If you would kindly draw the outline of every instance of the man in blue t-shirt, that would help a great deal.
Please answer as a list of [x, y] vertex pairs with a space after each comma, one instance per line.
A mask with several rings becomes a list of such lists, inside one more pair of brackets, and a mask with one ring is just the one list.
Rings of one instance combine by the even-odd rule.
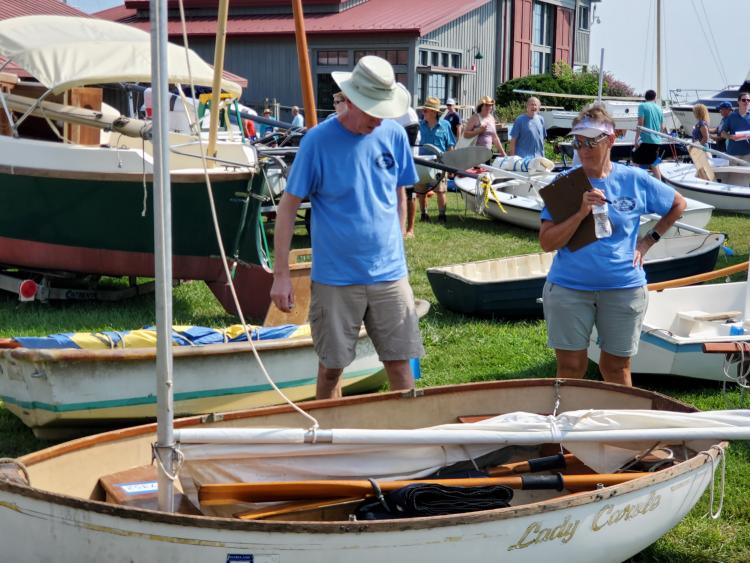
[[728, 116], [732, 113], [732, 103], [725, 101], [720, 103], [717, 107], [721, 116], [721, 120], [718, 126], [710, 131], [711, 135], [711, 139], [715, 141], [715, 149], [722, 152], [726, 152], [727, 146], [727, 139], [729, 134], [726, 130], [726, 124]]
[[534, 96], [527, 99], [526, 112], [518, 117], [515, 121], [511, 130], [511, 138], [509, 148], [509, 155], [514, 155], [526, 158], [544, 157], [544, 140], [546, 136], [544, 119], [539, 113], [541, 107], [540, 100]]
[[[661, 141], [659, 136], [649, 132], [641, 132], [635, 139], [634, 145], [633, 162], [643, 167], [648, 167], [656, 179], [662, 179], [658, 166], [661, 162], [659, 151]], [[638, 110], [638, 126], [660, 132], [664, 131], [663, 120], [663, 112], [660, 106], [655, 103], [656, 92], [648, 89], [645, 94], [645, 102], [640, 104]]]
[[396, 82], [391, 64], [379, 57], [365, 56], [356, 65], [353, 72], [335, 72], [331, 75], [346, 96], [347, 110], [336, 119], [327, 120], [307, 132], [301, 143], [278, 209], [274, 237], [275, 265], [271, 298], [280, 311], [289, 312], [295, 303], [288, 262], [296, 212], [303, 199], [309, 198], [311, 203], [312, 272], [311, 300], [309, 316], [313, 341], [319, 359], [317, 398], [328, 398], [341, 396], [340, 378], [344, 368], [354, 360], [358, 336], [363, 322], [385, 368], [392, 389], [408, 389], [414, 386], [409, 359], [424, 356], [413, 295], [408, 279], [402, 232], [405, 203], [404, 186], [416, 184], [418, 178], [405, 129], [392, 120], [406, 113], [411, 97], [408, 91]]
[[750, 158], [750, 93], [746, 92], [740, 92], [738, 96], [738, 108], [728, 116], [725, 121], [724, 130], [728, 133], [727, 150], [726, 152], [730, 155], [749, 160]]

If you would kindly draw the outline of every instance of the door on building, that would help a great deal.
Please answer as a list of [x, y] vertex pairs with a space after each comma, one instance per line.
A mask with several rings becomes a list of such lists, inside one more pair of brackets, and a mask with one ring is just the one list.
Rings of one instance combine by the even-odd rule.
[[[330, 73], [324, 74], [317, 74], [317, 84], [318, 116], [319, 120], [322, 120], [329, 116], [333, 110], [333, 102], [332, 98], [333, 94], [339, 91], [340, 89], [333, 79]], [[329, 111], [319, 111], [321, 110], [331, 110]]]

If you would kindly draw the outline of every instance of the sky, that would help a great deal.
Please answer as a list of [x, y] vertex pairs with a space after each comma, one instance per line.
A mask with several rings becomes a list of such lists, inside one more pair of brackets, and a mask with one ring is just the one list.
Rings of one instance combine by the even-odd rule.
[[[672, 89], [682, 89], [689, 100], [695, 99], [695, 89], [716, 91], [729, 84], [741, 84], [750, 70], [750, 57], [745, 56], [747, 20], [750, 15], [750, 0], [662, 0], [663, 43], [662, 68], [663, 98]], [[615, 77], [629, 84], [639, 93], [656, 86], [655, 20], [657, 0], [603, 0], [596, 5], [595, 20], [591, 29], [590, 64], [599, 66], [602, 47], [604, 50], [604, 69], [613, 73]], [[93, 12], [121, 4], [124, 0], [67, 0], [69, 4], [86, 12]]]
[[[670, 89], [697, 90], [717, 91], [729, 84], [741, 85], [750, 70], [750, 59], [745, 52], [750, 0], [662, 0], [662, 69], [663, 99]], [[656, 0], [603, 0], [596, 5], [595, 20], [591, 29], [590, 64], [599, 66], [601, 49], [604, 49], [604, 69], [642, 93], [656, 84]]]

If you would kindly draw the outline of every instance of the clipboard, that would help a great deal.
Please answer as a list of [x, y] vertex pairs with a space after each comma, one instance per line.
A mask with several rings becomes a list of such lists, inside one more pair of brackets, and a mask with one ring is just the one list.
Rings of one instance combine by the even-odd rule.
[[[577, 212], [580, 208], [583, 194], [593, 187], [581, 166], [569, 173], [561, 176], [543, 188], [539, 190], [539, 194], [542, 198], [554, 222], [559, 223], [565, 220]], [[575, 251], [597, 240], [595, 233], [594, 215], [590, 213], [583, 220], [566, 245], [570, 251]]]

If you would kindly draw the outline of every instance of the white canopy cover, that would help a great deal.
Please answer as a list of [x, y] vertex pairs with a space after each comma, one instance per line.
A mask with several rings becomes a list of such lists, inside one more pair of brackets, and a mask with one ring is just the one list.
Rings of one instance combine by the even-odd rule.
[[[336, 432], [346, 434], [348, 430], [334, 431], [334, 444], [301, 443], [302, 429], [239, 429], [231, 428], [178, 430], [175, 434], [184, 457], [184, 466], [180, 476], [184, 492], [197, 504], [196, 486], [205, 483], [373, 478], [387, 480], [421, 478], [456, 462], [477, 458], [498, 449], [501, 444], [443, 445], [426, 445], [419, 440], [419, 434], [439, 432], [444, 436], [469, 430], [498, 435], [544, 434], [540, 441], [517, 439], [516, 444], [558, 442], [597, 472], [609, 473], [663, 441], [649, 436], [650, 432], [658, 431], [675, 434], [666, 444], [684, 443], [694, 451], [703, 451], [722, 439], [696, 440], [696, 429], [712, 429], [718, 435], [734, 430], [750, 433], [750, 410], [734, 410], [684, 413], [667, 411], [629, 409], [625, 410], [584, 410], [561, 413], [555, 417], [523, 412], [509, 413], [471, 424], [447, 424], [425, 429], [406, 430], [414, 435], [414, 440], [406, 439], [402, 445], [377, 445], [379, 430], [361, 430], [373, 436], [373, 444], [336, 444]], [[627, 441], [608, 441], [605, 434], [628, 432]], [[597, 433], [597, 440], [589, 442], [573, 441], [576, 435]]]
[[[151, 39], [148, 33], [126, 25], [97, 19], [65, 16], [24, 16], [0, 21], [0, 54], [30, 73], [42, 84], [57, 94], [76, 86], [122, 82], [151, 82]], [[190, 68], [194, 85], [212, 86], [214, 69], [191, 50], [186, 51], [183, 47], [170, 43], [168, 47], [168, 67], [170, 83], [190, 84], [187, 56], [190, 60]], [[241, 94], [241, 86], [223, 78], [221, 88], [237, 96]]]

